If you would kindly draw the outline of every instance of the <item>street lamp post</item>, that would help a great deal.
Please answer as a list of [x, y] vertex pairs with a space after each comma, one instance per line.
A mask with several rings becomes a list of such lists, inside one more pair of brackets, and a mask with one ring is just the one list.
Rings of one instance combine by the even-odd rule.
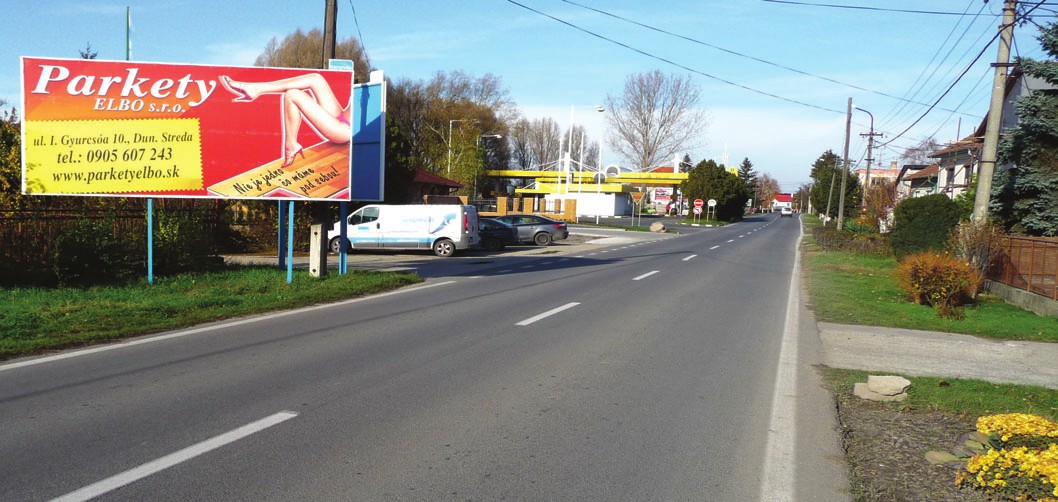
[[[566, 179], [566, 188], [565, 190], [568, 194], [569, 173], [571, 172], [572, 156], [573, 129], [575, 124], [574, 119], [574, 111], [577, 105], [571, 105], [570, 110], [570, 114], [569, 137], [567, 143], [567, 147], [565, 163]], [[601, 105], [595, 105], [596, 112], [603, 113], [606, 109]]]
[[[486, 134], [478, 136], [476, 143], [476, 146], [480, 148], [482, 143], [482, 139], [502, 139], [504, 136], [500, 134]], [[473, 190], [474, 192], [474, 199], [478, 198], [477, 197], [477, 191], [476, 193], [478, 177], [475, 173]], [[487, 165], [482, 166], [487, 168]]]
[[447, 177], [451, 175], [452, 147], [453, 124], [457, 122], [476, 122], [476, 120], [470, 119], [450, 119], [449, 122], [449, 128], [447, 156], [447, 171], [446, 169]]

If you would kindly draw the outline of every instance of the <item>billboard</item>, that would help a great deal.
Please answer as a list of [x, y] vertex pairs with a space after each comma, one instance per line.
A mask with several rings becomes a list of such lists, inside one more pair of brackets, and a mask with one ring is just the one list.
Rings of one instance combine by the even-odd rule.
[[[353, 74], [348, 71], [216, 66], [23, 57], [22, 61], [23, 119], [23, 193], [34, 195], [63, 195], [315, 200], [349, 200], [352, 195], [351, 161], [354, 129], [375, 132], [383, 130], [381, 113], [368, 117], [354, 113]], [[384, 87], [371, 94], [384, 99]]]

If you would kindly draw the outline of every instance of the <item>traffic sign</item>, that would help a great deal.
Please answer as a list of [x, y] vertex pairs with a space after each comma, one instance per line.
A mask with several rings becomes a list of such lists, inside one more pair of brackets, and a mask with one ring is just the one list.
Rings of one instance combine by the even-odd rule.
[[708, 206], [710, 207], [714, 207], [717, 205], [717, 201], [715, 199], [712, 199], [708, 200]]
[[704, 205], [704, 201], [701, 199], [695, 199], [694, 202], [694, 206], [698, 208], [702, 207]]
[[703, 212], [702, 207], [698, 206], [697, 206], [693, 208], [693, 210], [694, 214], [699, 215]]

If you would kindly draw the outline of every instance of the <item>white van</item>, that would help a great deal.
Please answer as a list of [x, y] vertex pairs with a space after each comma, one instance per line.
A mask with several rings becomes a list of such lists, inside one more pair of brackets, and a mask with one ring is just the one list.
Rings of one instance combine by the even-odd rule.
[[[351, 249], [430, 249], [439, 257], [449, 257], [459, 250], [466, 249], [479, 243], [477, 210], [474, 206], [466, 205], [368, 205], [349, 215], [347, 221], [347, 234], [348, 244]], [[333, 253], [340, 250], [339, 221], [330, 228], [329, 248]]]

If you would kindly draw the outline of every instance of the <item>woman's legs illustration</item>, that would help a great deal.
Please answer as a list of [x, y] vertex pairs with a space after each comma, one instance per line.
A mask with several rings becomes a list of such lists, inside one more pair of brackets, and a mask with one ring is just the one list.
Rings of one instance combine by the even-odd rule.
[[351, 140], [352, 132], [348, 123], [337, 118], [345, 112], [325, 79], [317, 73], [310, 73], [279, 80], [266, 82], [239, 82], [222, 75], [219, 79], [221, 85], [236, 96], [236, 101], [251, 101], [263, 94], [282, 94], [284, 134], [284, 144], [283, 148], [284, 166], [290, 165], [298, 153], [304, 156], [301, 145], [297, 141], [298, 133], [303, 120], [308, 121], [325, 139], [337, 143], [346, 143]]

